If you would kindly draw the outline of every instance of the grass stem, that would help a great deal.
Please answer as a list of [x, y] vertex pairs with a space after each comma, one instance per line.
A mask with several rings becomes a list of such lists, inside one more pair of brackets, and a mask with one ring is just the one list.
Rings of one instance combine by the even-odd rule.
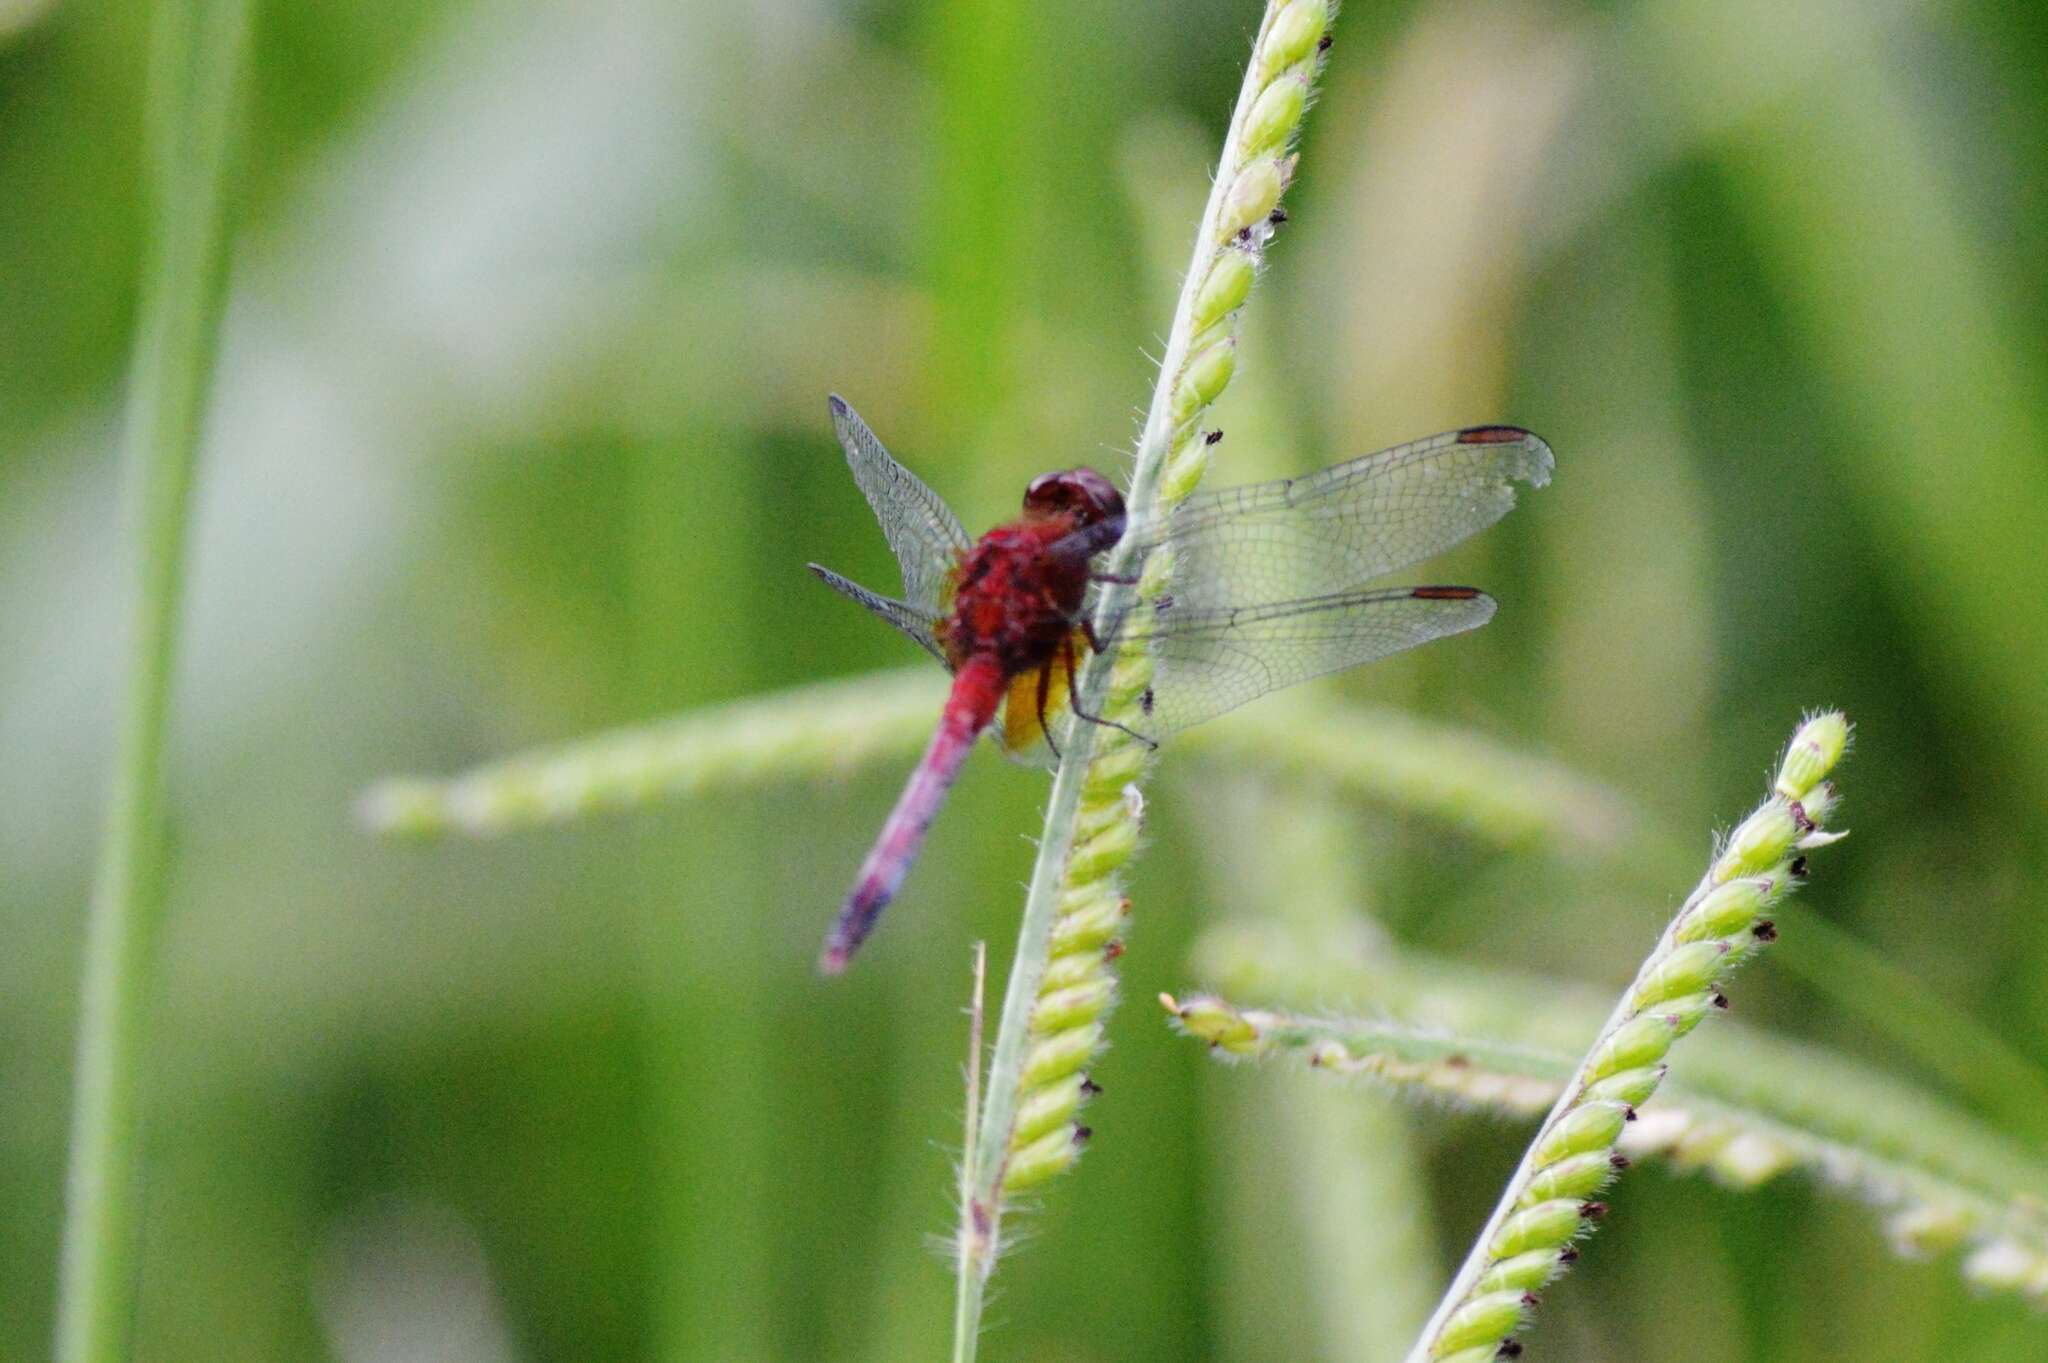
[[[1101, 1014], [1113, 992], [1105, 955], [1099, 954], [1086, 978], [1099, 1001], [1051, 1026], [1033, 1025], [1060, 920], [1114, 898], [1113, 877], [1136, 842], [1136, 800], [1126, 816], [1114, 812], [1146, 768], [1129, 737], [1089, 724], [1067, 726], [1004, 997], [976, 1135], [963, 1169], [954, 1361], [971, 1363], [976, 1354], [984, 1294], [1000, 1245], [1005, 1191], [1028, 1181], [1023, 1167], [1011, 1165], [1023, 1089], [1069, 1083], [1099, 1042]], [[1183, 283], [1138, 448], [1126, 501], [1134, 526], [1156, 519], [1187, 495], [1206, 466], [1209, 447], [1195, 436], [1201, 417], [1228, 383], [1234, 367], [1236, 317], [1252, 285], [1259, 253], [1272, 232], [1267, 219], [1293, 169], [1287, 150], [1321, 59], [1330, 11], [1320, 0], [1269, 0], [1258, 30]], [[1140, 563], [1139, 535], [1130, 535], [1108, 557], [1095, 622], [1107, 633], [1141, 597], [1161, 591], [1171, 564], [1163, 554]], [[1075, 681], [1076, 710], [1113, 716], [1131, 704], [1149, 672], [1149, 659], [1091, 653]], [[1085, 1130], [1067, 1120], [1032, 1142], [1029, 1181], [1067, 1166]], [[1091, 818], [1086, 857], [1075, 857], [1083, 809], [1104, 812], [1100, 824]]]
[[111, 792], [88, 917], [54, 1354], [60, 1363], [114, 1363], [131, 1355], [138, 1258], [141, 1051], [164, 897], [164, 752], [191, 487], [223, 307], [228, 234], [227, 189], [249, 41], [249, 0], [197, 0], [158, 5], [152, 21], [145, 108], [149, 235], [123, 439], [137, 554], [137, 594], [129, 627], [130, 657]]

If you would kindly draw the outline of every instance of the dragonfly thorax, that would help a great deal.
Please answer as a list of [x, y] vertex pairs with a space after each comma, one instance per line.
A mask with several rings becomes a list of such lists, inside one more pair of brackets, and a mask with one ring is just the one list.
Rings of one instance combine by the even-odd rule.
[[949, 662], [956, 670], [970, 657], [993, 655], [1005, 674], [1014, 675], [1043, 667], [1070, 634], [1083, 605], [1089, 578], [1088, 556], [1068, 549], [1075, 528], [1068, 517], [1050, 515], [1042, 519], [1023, 520], [991, 530], [963, 553], [955, 583], [951, 610], [943, 622], [942, 642]]

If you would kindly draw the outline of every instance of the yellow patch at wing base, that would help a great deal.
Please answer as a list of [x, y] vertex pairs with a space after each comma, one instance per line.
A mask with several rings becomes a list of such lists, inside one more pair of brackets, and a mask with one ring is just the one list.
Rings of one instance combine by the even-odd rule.
[[[1051, 766], [1056, 761], [1052, 746], [1047, 740], [1046, 729], [1049, 725], [1057, 734], [1069, 710], [1070, 670], [1065, 654], [1058, 654], [1042, 668], [1017, 675], [1007, 690], [999, 722], [993, 730], [997, 743], [1011, 759], [1032, 765]], [[1073, 640], [1073, 667], [1078, 667], [1087, 655], [1086, 643], [1078, 633]], [[1042, 682], [1044, 687], [1042, 707], [1040, 700]]]

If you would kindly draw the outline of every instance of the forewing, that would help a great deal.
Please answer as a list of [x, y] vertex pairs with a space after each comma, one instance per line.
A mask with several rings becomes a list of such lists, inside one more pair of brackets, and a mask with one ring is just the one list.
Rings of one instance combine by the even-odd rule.
[[1553, 466], [1551, 451], [1540, 438], [1520, 428], [1495, 426], [1448, 432], [1349, 461], [1311, 475], [1191, 497], [1152, 538], [1151, 549], [1169, 545], [1174, 556], [1171, 597], [1183, 605], [1200, 609], [1339, 594], [1442, 552], [1500, 519], [1513, 506], [1517, 481], [1537, 488], [1548, 482]]
[[861, 605], [912, 639], [941, 662], [945, 661], [943, 652], [935, 637], [936, 617], [930, 612], [904, 602], [879, 595], [813, 562], [808, 568], [830, 587]]
[[828, 398], [834, 427], [856, 482], [869, 503], [901, 568], [906, 603], [934, 615], [941, 611], [949, 577], [970, 542], [961, 525], [940, 497], [888, 453], [856, 412], [836, 394]]
[[1230, 608], [1190, 607], [1176, 597], [1163, 609], [1140, 605], [1142, 616], [1116, 631], [1116, 647], [1145, 646], [1156, 661], [1153, 683], [1139, 701], [1140, 718], [1131, 727], [1155, 740], [1292, 684], [1368, 662], [1484, 624], [1496, 612], [1495, 600], [1474, 588], [1418, 587], [1337, 593], [1271, 605]]

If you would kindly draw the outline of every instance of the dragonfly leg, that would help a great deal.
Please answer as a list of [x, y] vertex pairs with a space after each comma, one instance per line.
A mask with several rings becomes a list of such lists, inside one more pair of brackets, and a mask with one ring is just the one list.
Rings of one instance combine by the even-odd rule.
[[1090, 580], [1095, 583], [1104, 583], [1120, 585], [1136, 585], [1140, 580], [1139, 575], [1119, 575], [1100, 572], [1090, 574]]
[[[1036, 693], [1036, 717], [1047, 744], [1051, 749], [1056, 762], [1063, 760], [1060, 750], [1052, 735], [1047, 715], [1052, 669], [1049, 663], [1038, 671]], [[1062, 649], [1069, 657], [1070, 695], [1072, 671], [1070, 640], [1062, 640]]]
[[[1110, 626], [1106, 634], [1096, 629], [1092, 617], [1083, 614], [1079, 620], [1079, 626], [1092, 651], [1098, 653], [1105, 651], [1109, 641], [1113, 641], [1119, 634], [1123, 624], [1129, 613], [1128, 608], [1118, 614]], [[1072, 662], [1069, 658], [1069, 669], [1072, 670]]]
[[[1070, 636], [1061, 646], [1061, 657], [1068, 671], [1069, 705], [1075, 715], [1088, 722], [1117, 729], [1151, 749], [1159, 747], [1157, 742], [1124, 724], [1101, 715], [1088, 713], [1080, 705], [1073, 648]], [[1085, 623], [1092, 647], [1100, 647], [1094, 643], [1092, 624]]]

